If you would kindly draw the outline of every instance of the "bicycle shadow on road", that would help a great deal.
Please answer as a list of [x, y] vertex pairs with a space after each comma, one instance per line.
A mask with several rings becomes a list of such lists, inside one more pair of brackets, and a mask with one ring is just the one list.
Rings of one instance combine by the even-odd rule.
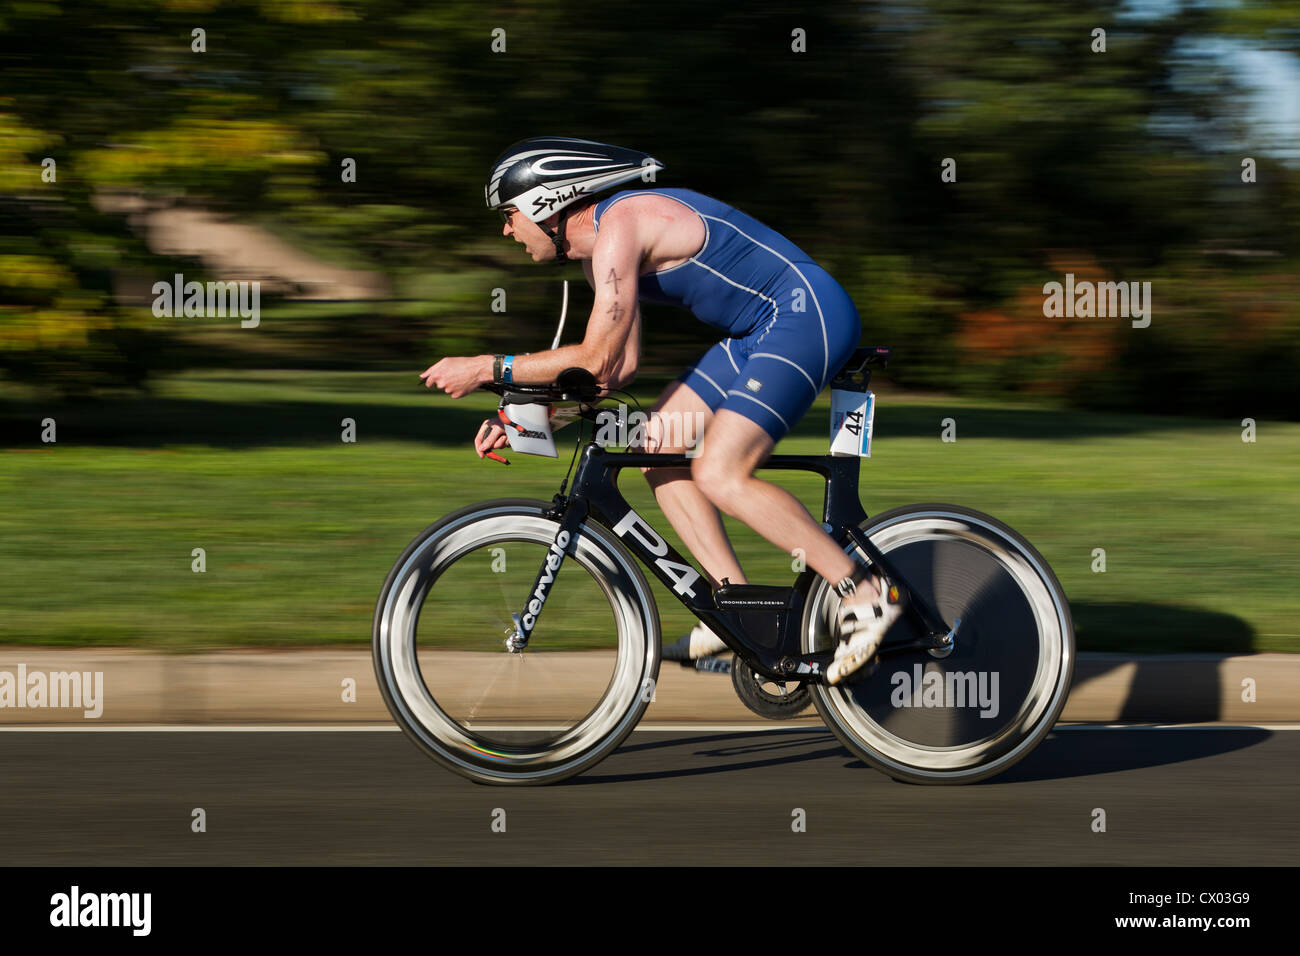
[[[1185, 729], [1065, 730], [1058, 726], [1048, 738], [1019, 763], [1000, 775], [975, 785], [1010, 784], [1064, 779], [1148, 769], [1218, 756], [1255, 746], [1272, 737], [1274, 732], [1262, 729], [1243, 730]], [[853, 765], [865, 768], [865, 764], [855, 761]]]
[[[1068, 729], [1063, 724], [1018, 764], [998, 776], [969, 786], [980, 786], [1058, 780], [1145, 769], [1205, 759], [1256, 746], [1274, 735], [1269, 730], [1161, 729], [1102, 730]], [[704, 733], [684, 738], [676, 737], [626, 745], [616, 752], [621, 755], [688, 748], [680, 757], [670, 757], [677, 765], [673, 768], [611, 774], [590, 773], [562, 782], [558, 786], [580, 786], [684, 778], [798, 764], [825, 759], [850, 758], [842, 766], [846, 769], [880, 772], [850, 754], [829, 731], [813, 729]], [[749, 757], [736, 763], [727, 759], [737, 757]], [[696, 761], [706, 761], [703, 765], [691, 766]]]
[[[624, 745], [615, 753], [622, 756], [678, 748], [695, 748], [682, 757], [678, 767], [617, 774], [590, 773], [562, 782], [558, 786], [579, 786], [690, 777], [788, 765], [841, 756], [845, 751], [833, 734], [819, 727], [810, 727], [806, 730], [774, 729], [770, 731], [703, 733], [685, 738], [674, 737]], [[719, 763], [720, 759], [761, 755], [765, 756], [734, 762]], [[688, 762], [705, 761], [700, 766], [685, 766]]]
[[[1274, 735], [1268, 730], [1169, 729], [1149, 728], [1118, 730], [1069, 729], [1069, 725], [1060, 725], [1031, 754], [1002, 774], [971, 786], [1051, 781], [1145, 769], [1205, 759], [1256, 746]], [[843, 768], [879, 772], [851, 755], [829, 731], [811, 727], [806, 730], [774, 729], [770, 731], [703, 733], [684, 738], [674, 737], [622, 746], [616, 754], [627, 755], [687, 748], [679, 757], [665, 755], [677, 765], [672, 768], [610, 774], [589, 773], [563, 782], [558, 786], [580, 786], [683, 778], [775, 767], [827, 759], [849, 758]], [[735, 762], [729, 758], [750, 758]]]

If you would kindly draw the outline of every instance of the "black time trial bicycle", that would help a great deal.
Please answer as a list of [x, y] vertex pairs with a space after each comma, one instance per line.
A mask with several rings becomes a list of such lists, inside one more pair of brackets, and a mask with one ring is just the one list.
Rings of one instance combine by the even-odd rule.
[[[378, 597], [373, 626], [373, 661], [380, 689], [397, 724], [425, 753], [458, 774], [487, 785], [551, 784], [588, 770], [619, 747], [636, 726], [654, 697], [660, 662], [660, 616], [641, 564], [683, 605], [725, 641], [749, 680], [806, 689], [825, 724], [851, 753], [896, 779], [923, 784], [962, 784], [993, 777], [1022, 759], [1048, 734], [1065, 705], [1074, 665], [1074, 637], [1070, 609], [1059, 582], [1043, 557], [1017, 532], [986, 514], [950, 504], [917, 504], [868, 516], [858, 500], [859, 457], [772, 455], [762, 468], [813, 471], [825, 480], [822, 521], [838, 544], [905, 594], [905, 613], [891, 628], [874, 662], [844, 683], [829, 686], [823, 677], [836, 643], [832, 627], [838, 598], [827, 581], [808, 568], [787, 586], [729, 584], [714, 587], [626, 502], [616, 486], [619, 472], [626, 468], [688, 466], [687, 455], [610, 451], [580, 436], [571, 490], [565, 478], [552, 501], [504, 497], [461, 508], [423, 530], [396, 561]], [[589, 373], [574, 368], [550, 386], [485, 385], [507, 404], [572, 402], [583, 420], [598, 421], [598, 388]], [[888, 360], [888, 348], [859, 349], [840, 376], [869, 375], [868, 364]]]

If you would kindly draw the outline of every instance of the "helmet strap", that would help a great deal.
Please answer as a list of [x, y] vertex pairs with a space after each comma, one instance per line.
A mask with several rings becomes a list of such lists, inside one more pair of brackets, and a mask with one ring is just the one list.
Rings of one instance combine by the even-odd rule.
[[553, 230], [543, 227], [551, 239], [556, 250], [556, 262], [562, 262], [569, 261], [565, 250], [566, 238], [565, 238], [568, 216], [567, 212], [561, 211], [557, 229]]

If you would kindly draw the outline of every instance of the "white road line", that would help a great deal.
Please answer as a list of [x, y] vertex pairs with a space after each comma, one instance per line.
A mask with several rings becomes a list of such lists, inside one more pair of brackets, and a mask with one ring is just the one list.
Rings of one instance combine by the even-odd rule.
[[1170, 724], [1126, 724], [1080, 723], [1078, 724], [1061, 724], [1053, 728], [1053, 732], [1073, 730], [1232, 730], [1266, 730], [1289, 731], [1300, 730], [1300, 724], [1265, 724], [1253, 725], [1202, 723]]
[[129, 732], [173, 732], [177, 733], [234, 732], [401, 732], [399, 727], [377, 723], [373, 725], [143, 725], [114, 725], [92, 726], [68, 725], [10, 725], [0, 726], [0, 732], [98, 732], [102, 733]]
[[[397, 726], [380, 724], [368, 725], [345, 724], [341, 725], [32, 725], [0, 725], [0, 732], [33, 733], [61, 732], [76, 733], [82, 732], [117, 733], [142, 732], [200, 733], [217, 732], [243, 733], [274, 732], [401, 732]], [[1233, 731], [1257, 730], [1286, 731], [1300, 731], [1300, 724], [1264, 724], [1254, 725], [1199, 723], [1195, 724], [1125, 724], [1080, 723], [1057, 725], [1052, 732], [1086, 730], [1184, 730]], [[809, 730], [829, 732], [823, 724], [761, 723], [731, 724], [650, 723], [637, 726], [636, 732], [765, 732], [779, 730]], [[521, 731], [562, 730], [568, 727], [496, 725], [484, 725], [473, 729], [484, 731]]]

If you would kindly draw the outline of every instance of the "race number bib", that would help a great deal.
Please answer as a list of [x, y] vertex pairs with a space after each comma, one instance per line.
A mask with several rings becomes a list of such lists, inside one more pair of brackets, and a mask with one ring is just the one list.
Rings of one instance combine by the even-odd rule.
[[831, 419], [830, 423], [831, 455], [841, 457], [857, 456], [870, 457], [874, 415], [874, 394], [868, 390], [832, 388]]

